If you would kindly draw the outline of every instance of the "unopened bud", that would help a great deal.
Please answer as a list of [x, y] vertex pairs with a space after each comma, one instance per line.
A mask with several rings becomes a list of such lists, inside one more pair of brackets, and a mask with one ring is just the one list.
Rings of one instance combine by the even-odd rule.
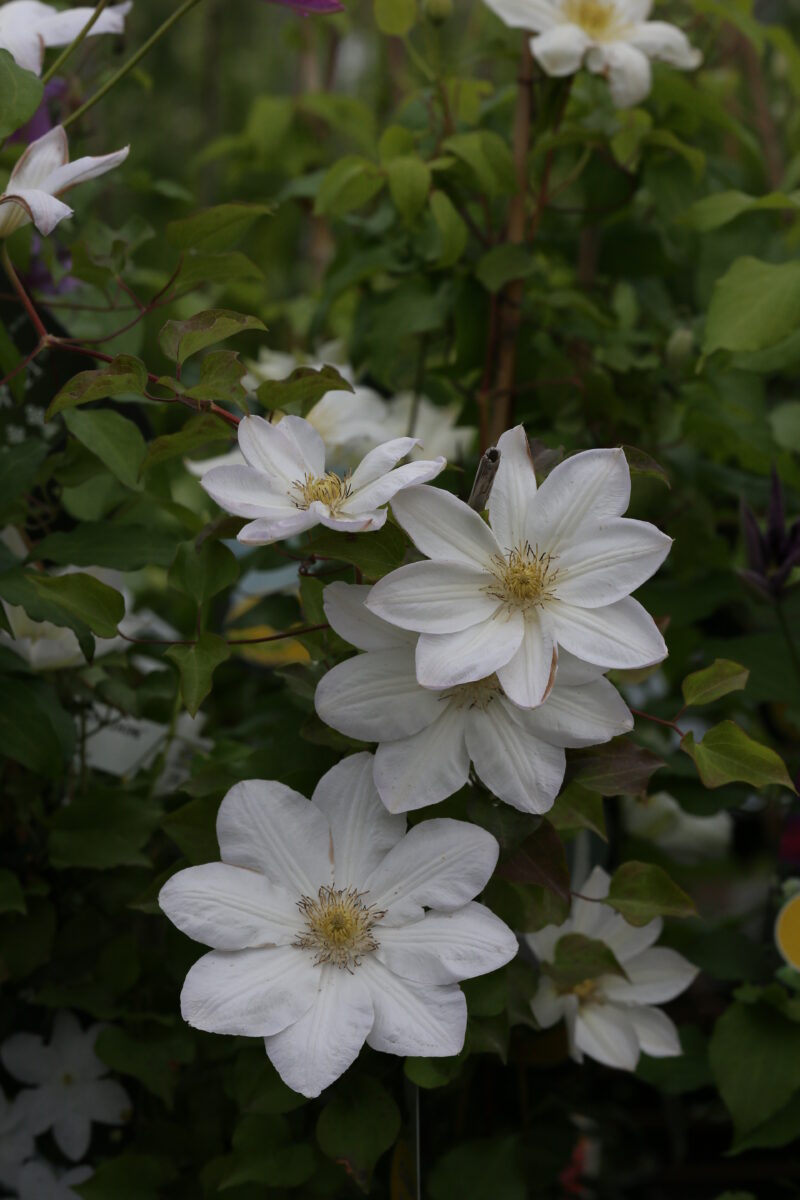
[[438, 24], [446, 21], [453, 15], [453, 0], [424, 0], [423, 6], [423, 10], [425, 18], [430, 21]]
[[684, 366], [692, 353], [695, 346], [695, 340], [693, 332], [687, 328], [676, 328], [667, 342], [666, 351], [667, 362], [674, 367]]

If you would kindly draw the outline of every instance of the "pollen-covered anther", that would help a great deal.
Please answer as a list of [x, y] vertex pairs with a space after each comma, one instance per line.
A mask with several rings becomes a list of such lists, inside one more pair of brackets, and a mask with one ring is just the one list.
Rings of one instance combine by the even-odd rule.
[[496, 673], [478, 681], [456, 686], [442, 693], [441, 699], [450, 702], [458, 709], [479, 709], [483, 712], [503, 692]]
[[557, 573], [553, 565], [553, 557], [548, 553], [540, 553], [538, 546], [533, 547], [527, 542], [509, 551], [506, 557], [498, 557], [494, 562], [495, 580], [487, 590], [502, 601], [510, 608], [525, 608], [540, 605], [552, 595]]
[[566, 19], [579, 27], [591, 38], [598, 40], [610, 39], [621, 34], [624, 24], [613, 0], [564, 0], [562, 11]]
[[598, 980], [590, 978], [582, 981], [574, 985], [570, 990], [578, 999], [581, 1004], [591, 1001], [596, 1003], [599, 998], [597, 994], [598, 988]]
[[342, 478], [332, 471], [320, 476], [305, 475], [302, 481], [295, 481], [292, 486], [297, 495], [293, 502], [298, 509], [307, 510], [313, 502], [319, 501], [327, 506], [334, 515], [340, 507], [351, 496], [351, 487], [348, 476]]
[[377, 949], [379, 944], [373, 933], [373, 926], [385, 916], [385, 911], [364, 903], [362, 898], [367, 894], [352, 887], [343, 890], [323, 885], [315, 897], [304, 896], [297, 904], [306, 922], [306, 931], [298, 935], [293, 945], [297, 948], [313, 951], [315, 955], [315, 965], [330, 964], [349, 971], [360, 965], [362, 958]]

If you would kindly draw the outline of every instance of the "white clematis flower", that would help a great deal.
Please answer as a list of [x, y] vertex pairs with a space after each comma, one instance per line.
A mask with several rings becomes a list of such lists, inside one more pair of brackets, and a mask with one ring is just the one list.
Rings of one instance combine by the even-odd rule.
[[[0, 7], [0, 48], [8, 51], [19, 66], [37, 74], [41, 73], [46, 47], [69, 45], [86, 25], [94, 11], [94, 7], [80, 7], [61, 10], [37, 0], [11, 0]], [[128, 2], [104, 9], [89, 32], [89, 36], [104, 34], [118, 34], [123, 32], [125, 17], [133, 6]]]
[[277, 426], [257, 416], [243, 418], [238, 427], [239, 448], [245, 459], [245, 466], [220, 466], [204, 474], [201, 485], [224, 510], [253, 520], [238, 533], [239, 541], [250, 544], [265, 544], [297, 534], [321, 523], [331, 529], [352, 532], [378, 530], [386, 523], [386, 504], [399, 490], [435, 478], [447, 465], [443, 458], [395, 467], [416, 444], [413, 438], [397, 438], [373, 449], [351, 474], [340, 475], [326, 469], [325, 443], [320, 435], [304, 418], [285, 416]]
[[211, 1032], [264, 1038], [267, 1054], [286, 1083], [302, 1095], [316, 1096], [351, 1065], [365, 1041], [374, 1049], [400, 1055], [451, 1056], [463, 1047], [467, 1006], [456, 981], [498, 969], [518, 950], [515, 936], [489, 909], [472, 901], [487, 883], [498, 857], [498, 843], [486, 832], [467, 823], [444, 819], [423, 822], [405, 834], [405, 818], [387, 813], [372, 783], [372, 755], [357, 753], [323, 775], [310, 802], [279, 782], [249, 781], [237, 784], [224, 798], [216, 821], [222, 861], [179, 871], [162, 888], [158, 901], [169, 918], [189, 936], [214, 948], [189, 970], [181, 996], [181, 1015], [193, 1026]]
[[374, 779], [382, 800], [391, 812], [407, 811], [439, 802], [467, 784], [471, 760], [482, 782], [500, 799], [525, 812], [542, 813], [551, 808], [561, 786], [566, 766], [564, 748], [597, 744], [632, 729], [633, 720], [622, 698], [598, 669], [562, 655], [557, 682], [545, 704], [533, 710], [519, 709], [503, 692], [496, 676], [440, 691], [423, 688], [416, 680], [414, 654], [417, 636], [386, 623], [363, 606], [370, 588], [337, 582], [324, 589], [323, 602], [330, 625], [343, 638], [366, 652], [337, 665], [320, 680], [315, 697], [317, 712], [324, 721], [347, 736], [380, 743], [375, 756]]
[[523, 935], [541, 963], [553, 963], [558, 941], [567, 934], [579, 934], [606, 943], [629, 978], [609, 974], [582, 981], [568, 992], [559, 992], [551, 978], [543, 973], [531, 1005], [535, 1018], [546, 1029], [565, 1019], [572, 1058], [581, 1063], [585, 1054], [608, 1066], [634, 1071], [641, 1052], [658, 1058], [681, 1055], [681, 1048], [675, 1024], [656, 1005], [670, 1001], [684, 991], [699, 973], [696, 968], [675, 950], [652, 946], [660, 935], [663, 923], [659, 917], [641, 928], [630, 925], [608, 905], [595, 902], [608, 895], [610, 878], [602, 868], [595, 868], [581, 890], [590, 900], [573, 899], [571, 916], [561, 926], [548, 926], [536, 933]]
[[9, 1101], [0, 1089], [0, 1186], [13, 1187], [22, 1163], [31, 1156], [34, 1150], [34, 1138], [26, 1110], [19, 1097]]
[[79, 1166], [60, 1172], [43, 1160], [37, 1159], [25, 1164], [18, 1173], [15, 1185], [15, 1200], [81, 1200], [81, 1194], [73, 1189], [90, 1179], [94, 1172], [90, 1166]]
[[629, 796], [621, 797], [623, 826], [628, 834], [651, 842], [676, 861], [689, 864], [724, 857], [730, 846], [733, 833], [733, 821], [730, 813], [723, 810], [710, 816], [698, 816], [686, 812], [669, 793], [663, 791], [642, 798]]
[[48, 235], [64, 219], [73, 215], [73, 210], [57, 197], [73, 186], [104, 174], [122, 163], [128, 157], [129, 147], [101, 157], [84, 157], [70, 163], [66, 131], [61, 126], [56, 126], [42, 137], [31, 143], [14, 166], [5, 191], [0, 197], [0, 238], [6, 238], [31, 220], [42, 235]]
[[649, 94], [652, 82], [650, 60], [655, 58], [681, 70], [693, 70], [701, 64], [702, 54], [692, 46], [683, 32], [671, 24], [647, 20], [652, 8], [652, 0], [486, 0], [487, 4], [506, 25], [536, 32], [530, 43], [533, 55], [547, 75], [568, 77], [584, 67], [607, 78], [615, 106], [622, 108], [638, 104]]
[[559, 645], [580, 660], [606, 669], [642, 667], [658, 662], [667, 655], [664, 641], [651, 617], [629, 594], [653, 574], [667, 554], [672, 541], [651, 524], [621, 517], [630, 499], [630, 474], [623, 450], [593, 450], [579, 453], [556, 467], [538, 490], [525, 431], [520, 425], [499, 438], [500, 464], [490, 495], [488, 526], [475, 511], [446, 491], [416, 486], [393, 500], [394, 516], [429, 560], [401, 567], [377, 583], [365, 603], [370, 610], [396, 626], [422, 633], [416, 648], [417, 680], [425, 687], [443, 689], [496, 675], [506, 695], [521, 707], [535, 707], [547, 697], [555, 680]]
[[458, 402], [446, 406], [438, 405], [423, 395], [416, 398], [412, 392], [403, 392], [386, 402], [385, 431], [383, 436], [408, 434], [412, 424], [412, 416], [416, 404], [416, 415], [413, 421], [413, 435], [420, 439], [420, 447], [411, 454], [411, 458], [421, 457], [423, 452], [432, 455], [442, 455], [450, 461], [463, 459], [473, 445], [477, 431], [474, 427], [458, 426], [457, 421], [462, 408]]
[[131, 1107], [128, 1095], [117, 1081], [105, 1078], [109, 1069], [95, 1054], [94, 1045], [102, 1026], [97, 1024], [83, 1031], [73, 1013], [61, 1009], [56, 1015], [50, 1042], [46, 1045], [41, 1037], [28, 1033], [12, 1034], [0, 1048], [0, 1059], [11, 1076], [30, 1087], [20, 1093], [18, 1099], [26, 1114], [33, 1132], [37, 1135], [51, 1129], [56, 1143], [65, 1156], [73, 1161], [80, 1159], [89, 1147], [92, 1122], [114, 1125], [122, 1124]]

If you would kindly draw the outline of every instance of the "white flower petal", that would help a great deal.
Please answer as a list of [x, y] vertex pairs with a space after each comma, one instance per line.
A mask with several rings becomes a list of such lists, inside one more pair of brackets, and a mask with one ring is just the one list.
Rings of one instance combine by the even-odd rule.
[[555, 77], [571, 76], [580, 69], [587, 51], [592, 45], [592, 39], [577, 24], [566, 23], [547, 30], [531, 40], [530, 46], [534, 57], [546, 74]]
[[467, 1011], [465, 997], [457, 985], [423, 985], [397, 977], [373, 955], [363, 962], [360, 972], [370, 992], [374, 1011], [374, 1023], [367, 1039], [368, 1045], [376, 1050], [393, 1054], [432, 1057], [457, 1055], [463, 1047], [466, 1028]]
[[467, 505], [451, 494], [440, 489], [423, 486], [399, 493], [391, 506], [396, 519], [422, 553], [437, 561], [455, 562], [489, 571], [493, 559], [501, 554], [501, 547], [488, 525]]
[[306, 420], [297, 416], [289, 415], [282, 418], [277, 427], [288, 442], [294, 446], [305, 466], [305, 470], [313, 476], [321, 476], [325, 470], [325, 444], [319, 432]]
[[[10, 28], [8, 20], [3, 20], [5, 13], [0, 16], [0, 48], [8, 51], [19, 66], [39, 76], [42, 70], [45, 48], [43, 39], [38, 29], [34, 27], [18, 27]], [[4, 9], [17, 6], [14, 0], [9, 4], [3, 5]], [[19, 5], [25, 4], [28, 0], [18, 0]]]
[[[49, 47], [67, 45], [82, 31], [95, 10], [91, 7], [79, 7], [59, 12], [51, 8], [49, 18], [41, 22], [41, 32], [45, 45]], [[103, 34], [121, 34], [124, 30], [124, 18], [133, 6], [129, 2], [104, 9], [89, 32], [88, 37]]]
[[556, 678], [557, 662], [557, 651], [554, 637], [546, 612], [532, 608], [524, 616], [524, 634], [520, 647], [510, 660], [497, 670], [498, 678], [507, 696], [516, 704], [523, 708], [531, 708], [544, 702], [549, 694]]
[[87, 156], [74, 161], [65, 163], [55, 169], [42, 185], [54, 194], [59, 194], [79, 184], [101, 176], [118, 166], [127, 159], [131, 147], [125, 147], [121, 150], [102, 156]]
[[410, 437], [399, 437], [382, 443], [367, 453], [361, 462], [353, 472], [350, 480], [353, 493], [363, 489], [386, 476], [396, 465], [403, 458], [418, 444], [417, 439]]
[[375, 956], [393, 973], [404, 978], [427, 984], [444, 984], [488, 973], [500, 968], [512, 959], [518, 951], [517, 939], [505, 923], [483, 905], [472, 902], [450, 914], [432, 912], [425, 915], [422, 920], [394, 928], [385, 927], [380, 930], [380, 944]]
[[410, 911], [412, 906], [434, 908], [450, 912], [473, 899], [485, 886], [495, 867], [499, 851], [498, 843], [492, 835], [477, 826], [447, 818], [439, 818], [421, 822], [410, 830], [366, 880], [364, 886], [370, 893], [370, 903], [379, 908], [388, 909], [401, 904]]
[[523, 426], [519, 425], [503, 433], [496, 446], [500, 453], [500, 463], [491, 488], [488, 505], [489, 517], [492, 530], [501, 546], [507, 552], [523, 545], [526, 539], [526, 515], [535, 498], [537, 486], [528, 438]]
[[442, 689], [486, 678], [501, 669], [519, 649], [524, 635], [525, 623], [521, 613], [498, 610], [493, 617], [462, 631], [446, 634], [422, 634], [416, 646], [416, 667], [418, 681], [425, 687]]
[[574, 1038], [576, 1048], [605, 1065], [625, 1070], [635, 1070], [640, 1054], [638, 1039], [628, 1011], [608, 1003], [602, 1004], [586, 1004], [580, 1007], [575, 1023]]
[[359, 585], [336, 581], [323, 590], [323, 605], [327, 619], [336, 633], [346, 641], [361, 650], [379, 650], [416, 645], [416, 634], [403, 630], [379, 617], [368, 609], [365, 602], [371, 590], [371, 585]]
[[616, 0], [616, 8], [627, 23], [634, 24], [646, 21], [653, 7], [653, 0]]
[[54, 1057], [50, 1048], [45, 1045], [41, 1037], [28, 1033], [21, 1032], [10, 1035], [0, 1047], [0, 1058], [7, 1072], [19, 1082], [32, 1085], [43, 1083], [50, 1078], [54, 1065]]
[[239, 543], [250, 545], [264, 545], [289, 538], [307, 530], [319, 523], [316, 514], [310, 511], [297, 510], [295, 514], [284, 518], [259, 518], [244, 526], [237, 536]]
[[[611, 877], [599, 866], [594, 868], [588, 878], [579, 889], [581, 896], [586, 896], [586, 900], [577, 897], [573, 899], [570, 918], [570, 932], [580, 933], [586, 936], [605, 940], [607, 931], [615, 926], [624, 919], [607, 905], [599, 902], [607, 896]], [[568, 931], [562, 927], [562, 932]]]
[[[67, 133], [62, 126], [55, 126], [42, 136], [29, 144], [14, 166], [9, 179], [9, 190], [14, 190], [10, 186], [32, 189], [41, 189], [52, 174], [60, 167], [67, 163], [69, 158]], [[9, 5], [4, 5], [0, 10], [0, 19], [5, 16]]]
[[76, 1162], [84, 1156], [89, 1148], [91, 1137], [91, 1122], [80, 1111], [63, 1111], [52, 1125], [53, 1137], [62, 1153], [71, 1161]]
[[522, 811], [543, 814], [552, 807], [563, 780], [566, 762], [563, 750], [532, 737], [508, 712], [510, 706], [500, 697], [482, 711], [476, 709], [469, 712], [466, 730], [467, 748], [478, 775], [495, 796]]
[[324, 526], [336, 531], [350, 533], [359, 533], [379, 530], [385, 525], [388, 515], [387, 509], [361, 512], [352, 515], [340, 509], [334, 514], [327, 505], [319, 501], [315, 501], [310, 504], [309, 512]]
[[555, 467], [539, 488], [527, 529], [527, 537], [532, 545], [538, 545], [553, 554], [560, 552], [561, 545], [574, 539], [582, 524], [588, 520], [593, 524], [608, 518], [622, 516], [630, 502], [630, 472], [622, 449], [598, 449], [578, 453]]
[[653, 945], [659, 938], [663, 928], [663, 920], [659, 917], [640, 927], [633, 926], [620, 917], [603, 928], [603, 939], [613, 952], [619, 963], [623, 966]]
[[600, 744], [633, 729], [633, 717], [619, 693], [609, 681], [602, 678], [575, 687], [559, 686], [559, 678], [545, 703], [525, 714], [524, 725], [530, 732], [556, 746], [575, 748]]
[[446, 459], [442, 457], [432, 460], [418, 460], [396, 468], [380, 478], [355, 491], [347, 505], [347, 511], [361, 511], [365, 509], [378, 507], [393, 499], [401, 490], [423, 485], [440, 474], [447, 464]]
[[370, 991], [363, 977], [363, 966], [354, 975], [330, 966], [317, 968], [320, 978], [319, 991], [316, 1001], [303, 1017], [279, 1033], [265, 1039], [266, 1052], [285, 1083], [295, 1091], [310, 1098], [316, 1097], [348, 1068], [356, 1058], [372, 1026], [374, 1017]]
[[277, 481], [269, 478], [262, 471], [248, 465], [224, 465], [211, 468], [201, 477], [201, 486], [218, 505], [230, 513], [245, 517], [278, 521], [295, 517], [298, 511], [285, 492], [276, 492]]
[[491, 580], [489, 576], [475, 567], [459, 563], [426, 561], [409, 564], [392, 572], [375, 585], [366, 601], [369, 610], [386, 620], [403, 628], [430, 633], [448, 633], [459, 632], [490, 618], [499, 607], [497, 598], [488, 594], [484, 589]]
[[188, 936], [217, 950], [235, 950], [258, 946], [290, 944], [302, 922], [296, 904], [298, 897], [254, 871], [220, 862], [213, 862], [187, 868], [173, 875], [161, 889], [158, 899], [159, 905], [172, 922]]
[[337, 888], [353, 886], [360, 888], [364, 880], [379, 864], [387, 853], [405, 835], [406, 823], [404, 817], [391, 815], [381, 802], [373, 781], [373, 756], [367, 752], [346, 757], [322, 776], [313, 794], [312, 801], [326, 816], [331, 826], [334, 850], [334, 875]]
[[11, 191], [0, 197], [0, 237], [5, 238], [30, 221], [34, 224], [41, 234], [45, 236], [50, 234], [60, 221], [73, 215], [73, 209], [43, 190], [16, 187]]
[[507, 26], [533, 30], [544, 30], [564, 21], [563, 15], [558, 4], [550, 0], [486, 0], [487, 5]]
[[[76, 1106], [93, 1122], [111, 1125], [122, 1124], [130, 1114], [132, 1106], [131, 1100], [125, 1089], [117, 1080], [106, 1078], [90, 1081], [80, 1084], [76, 1096]], [[66, 1088], [75, 1087], [68, 1084]]]
[[[238, 445], [247, 463], [269, 477], [271, 490], [287, 490], [294, 482], [303, 480], [306, 474], [318, 475], [322, 471], [315, 470], [310, 466], [294, 439], [290, 435], [291, 426], [284, 427], [284, 421], [274, 425], [259, 416], [245, 416], [238, 425]], [[322, 467], [324, 471], [324, 445]]]
[[553, 962], [555, 955], [555, 947], [560, 938], [566, 934], [573, 932], [571, 918], [567, 919], [561, 926], [549, 925], [535, 932], [523, 934], [526, 943], [533, 951], [539, 962]]
[[348, 736], [366, 741], [394, 741], [420, 732], [440, 715], [443, 705], [437, 693], [422, 688], [416, 680], [414, 651], [411, 645], [403, 648], [368, 652], [337, 664], [321, 680], [316, 689], [315, 704], [318, 715], [330, 726]]
[[611, 604], [633, 592], [658, 569], [671, 548], [672, 540], [650, 523], [616, 517], [592, 528], [587, 522], [582, 525], [579, 538], [564, 546], [558, 557], [554, 592], [557, 597], [565, 602], [589, 608], [595, 608]]
[[333, 847], [329, 823], [321, 811], [298, 793], [275, 781], [250, 780], [237, 783], [222, 800], [217, 819], [217, 833], [223, 862], [263, 873], [269, 880], [283, 885], [296, 897], [316, 895], [320, 886], [331, 884], [333, 876]]
[[604, 978], [603, 993], [611, 999], [627, 1004], [655, 1004], [667, 1002], [686, 990], [698, 974], [698, 969], [677, 952], [665, 947], [654, 947], [629, 960], [624, 967], [629, 980], [614, 976]]
[[640, 103], [649, 95], [652, 83], [652, 75], [649, 60], [642, 51], [624, 41], [594, 44], [586, 54], [586, 64], [589, 70], [607, 78], [613, 103], [620, 108], [632, 107]]
[[548, 615], [552, 623], [558, 643], [573, 654], [589, 662], [606, 667], [631, 668], [652, 665], [666, 658], [667, 650], [664, 640], [653, 619], [639, 603], [630, 596], [607, 606], [594, 609], [579, 608], [554, 598], [548, 604]]
[[697, 68], [702, 62], [702, 53], [691, 45], [684, 32], [673, 25], [660, 21], [651, 21], [637, 25], [629, 37], [631, 44], [651, 58], [665, 62], [678, 69], [689, 70]]
[[426, 727], [414, 735], [395, 741], [385, 741], [379, 745], [375, 758], [374, 777], [382, 801], [391, 812], [405, 812], [437, 803], [453, 794], [466, 784], [469, 776], [469, 759], [464, 736], [464, 713], [440, 698], [437, 693], [429, 692], [440, 710]]
[[673, 1021], [658, 1008], [646, 1006], [629, 1009], [629, 1015], [642, 1051], [654, 1058], [681, 1056], [682, 1050], [677, 1029]]
[[593, 681], [603, 676], [605, 668], [584, 661], [571, 654], [561, 646], [559, 650], [558, 674], [556, 686], [575, 686]]
[[258, 948], [232, 952], [212, 951], [200, 958], [187, 974], [181, 994], [181, 1015], [193, 1027], [209, 1032], [245, 1036], [264, 1036], [281, 1031], [304, 1015], [316, 1000], [320, 984], [320, 968], [315, 966], [311, 953], [292, 947], [279, 947], [271, 949]]
[[536, 1020], [542, 1029], [548, 1029], [555, 1025], [564, 1017], [566, 1009], [566, 998], [559, 994], [550, 976], [541, 973], [538, 983], [536, 992], [531, 1001], [531, 1009]]

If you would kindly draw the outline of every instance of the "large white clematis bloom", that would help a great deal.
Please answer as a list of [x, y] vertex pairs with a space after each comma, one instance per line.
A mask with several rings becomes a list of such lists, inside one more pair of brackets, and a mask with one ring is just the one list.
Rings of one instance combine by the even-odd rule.
[[214, 948], [189, 970], [181, 996], [181, 1015], [193, 1026], [211, 1032], [264, 1038], [267, 1054], [286, 1083], [302, 1095], [316, 1096], [351, 1065], [365, 1041], [374, 1049], [399, 1055], [448, 1056], [459, 1053], [465, 1036], [466, 1004], [456, 981], [495, 970], [516, 955], [515, 936], [490, 910], [472, 901], [487, 883], [499, 855], [496, 839], [474, 825], [447, 819], [422, 822], [406, 834], [405, 818], [387, 813], [374, 787], [371, 754], [356, 754], [323, 775], [310, 802], [279, 782], [249, 781], [238, 784], [224, 798], [216, 821], [222, 861], [179, 871], [162, 889], [158, 901], [169, 918], [189, 936]]
[[621, 797], [621, 814], [626, 833], [651, 842], [676, 861], [689, 864], [724, 857], [729, 850], [733, 834], [733, 820], [729, 812], [723, 810], [713, 815], [699, 816], [686, 812], [670, 793], [663, 791], [642, 798], [629, 796]]
[[632, 716], [614, 687], [602, 677], [600, 669], [563, 655], [556, 684], [545, 704], [535, 709], [521, 709], [507, 698], [495, 676], [441, 691], [423, 688], [416, 680], [414, 655], [417, 636], [380, 620], [363, 606], [370, 588], [337, 582], [327, 586], [322, 598], [330, 625], [342, 637], [365, 652], [337, 665], [320, 680], [315, 697], [317, 712], [324, 721], [347, 736], [380, 743], [375, 756], [374, 779], [382, 800], [391, 812], [407, 811], [439, 802], [467, 784], [471, 761], [480, 778], [495, 796], [525, 812], [542, 813], [551, 808], [562, 783], [566, 765], [564, 747], [580, 747], [604, 742], [633, 728]]
[[652, 0], [486, 0], [487, 4], [507, 25], [533, 31], [537, 34], [530, 42], [532, 54], [547, 75], [568, 77], [583, 67], [607, 78], [614, 104], [621, 108], [639, 104], [649, 93], [652, 86], [650, 59], [663, 61], [681, 70], [693, 70], [701, 64], [702, 54], [692, 46], [683, 32], [671, 24], [647, 20], [652, 8]]
[[660, 917], [639, 928], [629, 924], [608, 905], [596, 902], [607, 896], [610, 880], [604, 869], [596, 867], [581, 890], [590, 900], [573, 899], [571, 916], [561, 926], [548, 926], [536, 933], [523, 935], [542, 964], [553, 963], [558, 941], [567, 934], [579, 934], [606, 943], [629, 978], [611, 974], [581, 981], [568, 992], [559, 992], [551, 978], [543, 972], [531, 1005], [535, 1018], [546, 1029], [565, 1019], [572, 1058], [581, 1063], [585, 1054], [608, 1066], [634, 1071], [641, 1052], [658, 1058], [681, 1055], [681, 1046], [674, 1023], [656, 1005], [672, 1000], [690, 985], [699, 971], [679, 953], [668, 948], [652, 947], [663, 929]]
[[32, 1155], [34, 1150], [34, 1139], [27, 1112], [17, 1096], [9, 1102], [0, 1088], [0, 1185], [10, 1188], [14, 1186], [22, 1163]]
[[382, 528], [387, 518], [386, 504], [399, 490], [432, 479], [445, 468], [445, 458], [395, 466], [416, 444], [412, 438], [397, 438], [371, 450], [351, 474], [340, 475], [326, 469], [325, 443], [317, 430], [302, 418], [287, 415], [276, 426], [257, 416], [242, 418], [238, 428], [238, 445], [246, 465], [217, 466], [202, 477], [202, 486], [225, 511], [252, 519], [238, 534], [239, 541], [250, 544], [266, 544], [305, 531], [320, 523], [332, 529], [349, 532], [372, 531]]
[[73, 1189], [91, 1178], [94, 1172], [90, 1166], [80, 1166], [71, 1168], [66, 1171], [59, 1171], [50, 1164], [39, 1158], [25, 1164], [18, 1173], [15, 1182], [15, 1200], [81, 1200], [81, 1194]]
[[392, 512], [420, 550], [432, 560], [400, 567], [375, 585], [365, 603], [370, 610], [396, 626], [422, 633], [416, 648], [417, 680], [425, 687], [443, 689], [496, 675], [507, 697], [522, 707], [535, 707], [547, 697], [555, 681], [558, 645], [583, 661], [607, 669], [641, 667], [665, 658], [665, 643], [650, 615], [630, 595], [660, 566], [672, 541], [651, 524], [621, 517], [630, 499], [630, 476], [623, 450], [593, 450], [579, 453], [556, 467], [538, 490], [525, 431], [520, 425], [499, 438], [501, 461], [489, 499], [489, 524], [455, 496], [435, 488], [416, 487], [395, 498]]
[[[80, 7], [61, 10], [37, 0], [11, 0], [0, 7], [0, 49], [8, 50], [18, 65], [37, 74], [41, 73], [46, 48], [70, 44], [86, 25], [94, 11], [94, 7]], [[123, 32], [125, 17], [133, 5], [127, 2], [104, 9], [89, 32], [89, 36], [104, 34], [118, 34]]]
[[128, 157], [129, 147], [101, 157], [84, 157], [70, 163], [67, 136], [62, 126], [56, 126], [42, 137], [31, 143], [14, 166], [5, 191], [0, 197], [0, 238], [7, 238], [19, 228], [32, 221], [41, 234], [48, 235], [64, 219], [73, 215], [73, 210], [58, 197], [73, 186], [104, 174], [122, 163]]
[[32, 1131], [37, 1135], [50, 1129], [59, 1148], [67, 1158], [77, 1162], [89, 1148], [92, 1122], [114, 1125], [123, 1123], [131, 1107], [128, 1095], [117, 1081], [105, 1077], [109, 1069], [95, 1054], [94, 1045], [102, 1026], [97, 1024], [83, 1031], [73, 1013], [61, 1009], [56, 1015], [51, 1040], [46, 1046], [42, 1037], [28, 1033], [12, 1034], [0, 1048], [0, 1059], [11, 1076], [30, 1087], [20, 1093], [18, 1099], [28, 1117]]

